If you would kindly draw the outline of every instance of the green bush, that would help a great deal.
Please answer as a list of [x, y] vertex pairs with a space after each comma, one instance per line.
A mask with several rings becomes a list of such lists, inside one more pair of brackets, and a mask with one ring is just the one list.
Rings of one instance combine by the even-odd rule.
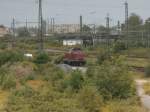
[[7, 44], [5, 43], [0, 43], [0, 49], [4, 50], [5, 49], [7, 48]]
[[56, 57], [54, 60], [54, 64], [59, 64], [63, 62], [63, 57], [65, 57], [61, 55], [61, 56]]
[[22, 85], [25, 85], [27, 81], [31, 80], [35, 80], [36, 78], [37, 77], [33, 74], [29, 74], [31, 75], [27, 75], [21, 78], [19, 79], [21, 80], [19, 80]]
[[36, 64], [45, 64], [49, 62], [50, 60], [50, 59], [47, 53], [43, 52], [44, 53], [39, 53], [36, 57], [34, 61]]
[[2, 51], [4, 52], [0, 52], [0, 66], [1, 66], [6, 63], [10, 62], [11, 63], [21, 61], [23, 61], [24, 58], [23, 53], [22, 53], [18, 51]]
[[82, 86], [84, 79], [80, 72], [78, 71], [74, 71], [71, 75], [70, 79], [69, 80], [69, 88], [70, 86], [72, 90], [78, 91]]
[[12, 89], [16, 87], [16, 80], [15, 76], [9, 73], [6, 69], [2, 68], [0, 68], [0, 84], [3, 90], [4, 89]]
[[97, 58], [98, 65], [99, 63], [100, 65], [104, 63], [103, 62], [110, 59], [111, 57], [109, 52], [105, 51], [101, 51]]
[[33, 89], [30, 87], [26, 85], [24, 86], [22, 86], [17, 90], [12, 91], [12, 94], [17, 97], [32, 97], [32, 96], [34, 93]]
[[81, 106], [88, 112], [101, 112], [101, 110], [103, 106], [103, 102], [102, 98], [98, 93], [96, 89], [93, 88], [95, 87], [87, 87], [89, 86], [85, 87], [79, 92], [79, 101]]
[[123, 50], [126, 50], [126, 46], [125, 43], [121, 42], [116, 42], [113, 47], [113, 52], [116, 53], [117, 53]]
[[86, 72], [86, 76], [89, 78], [93, 78], [96, 71], [95, 67], [96, 68], [95, 66], [91, 66], [90, 68], [89, 66]]
[[114, 100], [114, 98], [125, 99], [131, 97], [135, 94], [135, 89], [134, 82], [131, 75], [130, 75], [126, 66], [122, 65], [123, 64], [116, 62], [114, 65], [114, 61], [112, 65], [112, 63], [107, 63], [100, 66], [97, 73], [95, 78], [96, 82], [97, 89], [98, 89], [101, 94], [106, 100], [109, 99], [113, 98]]

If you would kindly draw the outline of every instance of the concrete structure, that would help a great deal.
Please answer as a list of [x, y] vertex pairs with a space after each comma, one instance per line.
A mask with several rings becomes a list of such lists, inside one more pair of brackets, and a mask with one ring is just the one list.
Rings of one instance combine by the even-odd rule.
[[6, 27], [2, 25], [0, 25], [0, 37], [4, 37], [5, 35], [9, 34], [9, 28]]

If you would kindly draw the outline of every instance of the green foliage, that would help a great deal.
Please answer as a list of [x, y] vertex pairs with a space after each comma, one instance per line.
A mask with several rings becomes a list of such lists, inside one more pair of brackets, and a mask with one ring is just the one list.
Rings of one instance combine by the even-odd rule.
[[49, 62], [50, 60], [50, 59], [47, 53], [43, 52], [41, 53], [39, 53], [36, 57], [34, 61], [36, 64], [45, 64]]
[[54, 59], [54, 64], [59, 64], [63, 62], [63, 60], [64, 56], [62, 55], [58, 56]]
[[146, 112], [146, 110], [144, 108], [140, 107], [140, 102], [136, 99], [132, 98], [130, 99], [122, 100], [118, 100], [109, 102], [103, 110], [103, 112]]
[[19, 80], [22, 85], [25, 85], [27, 81], [31, 80], [35, 80], [36, 78], [37, 77], [33, 74], [29, 74], [31, 75], [27, 75], [21, 78], [19, 79], [21, 80]]
[[80, 105], [79, 105], [77, 100], [72, 98], [68, 98], [67, 96], [54, 91], [52, 88], [53, 87], [46, 87], [42, 88], [38, 91], [33, 91], [31, 88], [27, 87], [22, 87], [21, 90], [14, 92], [13, 93], [10, 97], [9, 99], [10, 99], [6, 108], [7, 112], [53, 112], [51, 111], [58, 112], [85, 112]]
[[78, 71], [74, 71], [71, 75], [70, 79], [69, 80], [69, 88], [70, 86], [72, 90], [74, 90], [78, 91], [82, 86], [84, 79], [80, 72]]
[[86, 76], [89, 78], [93, 78], [95, 74], [96, 71], [95, 66], [91, 66], [90, 68], [89, 66], [86, 72]]
[[91, 28], [89, 26], [85, 25], [83, 25], [83, 29], [82, 27], [83, 32], [90, 32], [91, 30]]
[[97, 61], [99, 65], [103, 64], [103, 62], [110, 59], [111, 57], [109, 52], [105, 51], [101, 51], [98, 56], [97, 59]]
[[16, 87], [16, 80], [15, 76], [11, 74], [4, 68], [0, 68], [0, 85], [2, 88], [3, 89], [12, 89]]
[[102, 98], [98, 93], [94, 87], [84, 87], [79, 93], [79, 101], [81, 106], [88, 112], [101, 112], [101, 110], [103, 106], [103, 102]]
[[21, 37], [29, 37], [30, 35], [30, 33], [27, 28], [23, 27], [20, 28], [16, 30], [18, 30], [18, 36]]
[[[17, 90], [12, 91], [12, 95], [14, 95], [14, 97], [32, 97], [33, 93], [34, 95], [34, 90], [30, 87], [26, 85], [24, 86], [22, 86]], [[12, 98], [13, 98], [13, 97], [12, 96]]]
[[4, 50], [5, 49], [7, 48], [7, 44], [5, 43], [0, 43], [0, 49]]
[[135, 93], [134, 82], [131, 75], [130, 75], [126, 66], [122, 65], [122, 64], [119, 60], [107, 63], [106, 63], [100, 66], [96, 75], [96, 84], [97, 88], [101, 94], [106, 99], [117, 98], [121, 99], [125, 99], [130, 97], [134, 95]]
[[143, 21], [140, 16], [134, 13], [133, 12], [129, 18], [129, 29], [133, 31], [137, 31], [141, 30]]
[[9, 63], [7, 62], [13, 63], [14, 62], [23, 61], [24, 57], [22, 53], [18, 51], [2, 51], [4, 52], [0, 52], [0, 66], [2, 66], [4, 64]]
[[125, 43], [121, 42], [116, 42], [113, 47], [113, 51], [114, 53], [118, 53], [123, 50], [127, 50], [126, 49]]

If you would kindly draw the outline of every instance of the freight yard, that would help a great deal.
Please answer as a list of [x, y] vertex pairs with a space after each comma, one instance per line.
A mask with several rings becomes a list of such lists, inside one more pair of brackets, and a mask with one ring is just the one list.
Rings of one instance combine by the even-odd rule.
[[[94, 1], [98, 3], [80, 1], [80, 5], [73, 0], [71, 0], [74, 4], [71, 6], [71, 1], [65, 2], [59, 1], [56, 6], [57, 1], [38, 0], [34, 3], [28, 0], [24, 3], [6, 0], [7, 1], [1, 1], [5, 7], [9, 2], [13, 2], [11, 7], [17, 3], [14, 13], [11, 12], [13, 16], [11, 20], [11, 25], [5, 24], [5, 22], [0, 25], [0, 112], [150, 112], [150, 15], [146, 18], [139, 14], [138, 11], [134, 10], [135, 4], [126, 2], [119, 6], [119, 4], [115, 2], [111, 2], [110, 6], [104, 8], [101, 4], [101, 9], [111, 9], [117, 12], [112, 15], [107, 12], [103, 23], [92, 18], [97, 18], [104, 13], [98, 14], [99, 5], [96, 5], [101, 2], [96, 0]], [[36, 10], [36, 15], [35, 12], [31, 14], [32, 10], [27, 14], [25, 19], [20, 19], [26, 11], [21, 8], [32, 4]], [[74, 6], [78, 6], [73, 14], [68, 15], [68, 18], [73, 18], [67, 20], [65, 8], [72, 8], [72, 12]], [[120, 13], [123, 15], [117, 19], [113, 17], [116, 14], [120, 15]], [[52, 8], [58, 9], [54, 11], [56, 15], [52, 16]], [[61, 14], [56, 13], [56, 11], [62, 9], [59, 7], [63, 7]], [[36, 16], [36, 19], [27, 19], [30, 17]], [[85, 11], [78, 11], [82, 8], [87, 10]], [[138, 1], [146, 7], [142, 1]], [[61, 18], [63, 14], [65, 15], [65, 18]], [[0, 23], [5, 19], [0, 19]], [[90, 7], [92, 10], [89, 14]], [[6, 10], [11, 9], [7, 7]], [[15, 15], [16, 12], [19, 16]], [[130, 13], [132, 9], [133, 13]]]

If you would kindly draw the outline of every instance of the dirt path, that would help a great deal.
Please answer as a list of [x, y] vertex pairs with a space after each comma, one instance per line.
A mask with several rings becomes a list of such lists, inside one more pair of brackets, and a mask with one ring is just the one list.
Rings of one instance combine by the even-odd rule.
[[141, 99], [142, 105], [147, 109], [148, 109], [149, 112], [150, 112], [150, 96], [145, 94], [143, 87], [144, 84], [148, 82], [149, 81], [143, 80], [136, 80], [137, 88], [137, 92], [138, 94]]

